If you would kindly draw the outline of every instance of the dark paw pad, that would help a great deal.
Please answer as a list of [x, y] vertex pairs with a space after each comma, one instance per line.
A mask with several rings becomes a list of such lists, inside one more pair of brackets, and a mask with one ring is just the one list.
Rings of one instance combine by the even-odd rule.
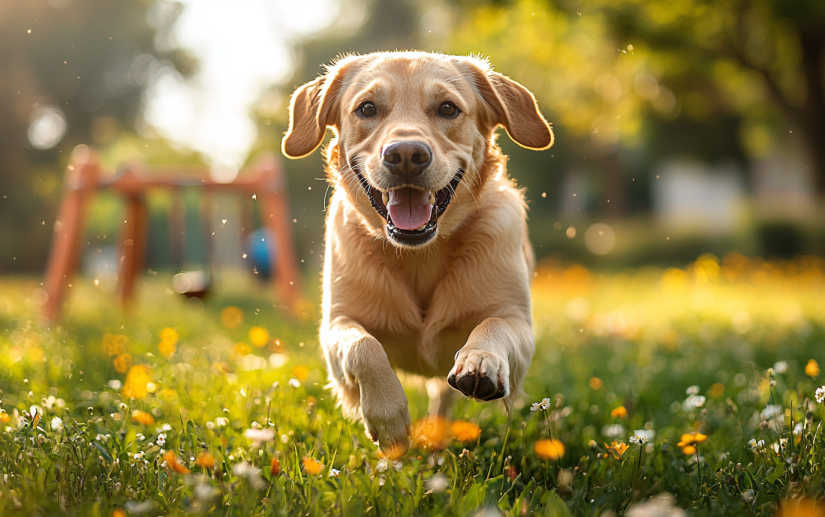
[[468, 395], [472, 396], [475, 391], [477, 379], [474, 375], [468, 374], [469, 375], [464, 375], [458, 378], [457, 383], [458, 389], [462, 392]]
[[447, 379], [448, 383], [452, 388], [457, 390], [460, 391], [456, 382], [456, 376], [455, 374], [451, 374]]
[[490, 398], [484, 399], [484, 400], [488, 401], [497, 400], [505, 397], [506, 393], [504, 386], [500, 386], [497, 390]]
[[505, 393], [504, 387], [499, 387], [493, 380], [486, 376], [482, 376], [475, 372], [469, 374], [465, 374], [458, 377], [451, 375], [448, 379], [448, 384], [455, 389], [470, 397], [485, 401], [495, 400], [504, 397]]
[[488, 400], [496, 394], [497, 388], [496, 384], [489, 377], [483, 376], [485, 377], [479, 377], [476, 385], [474, 397], [484, 400]]

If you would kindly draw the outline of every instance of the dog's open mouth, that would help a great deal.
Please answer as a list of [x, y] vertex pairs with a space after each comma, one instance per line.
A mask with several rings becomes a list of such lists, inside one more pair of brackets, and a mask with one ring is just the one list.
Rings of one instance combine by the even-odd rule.
[[398, 243], [410, 246], [424, 245], [436, 236], [438, 218], [447, 208], [464, 174], [464, 169], [459, 169], [447, 186], [437, 191], [428, 191], [412, 187], [402, 187], [383, 191], [369, 184], [359, 170], [355, 172], [373, 207], [387, 222], [386, 229], [390, 238]]

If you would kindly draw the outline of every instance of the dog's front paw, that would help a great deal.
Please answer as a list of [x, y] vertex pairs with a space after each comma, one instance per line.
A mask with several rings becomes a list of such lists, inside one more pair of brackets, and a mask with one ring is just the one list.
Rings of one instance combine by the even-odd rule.
[[411, 424], [408, 408], [407, 398], [399, 384], [398, 389], [387, 389], [380, 391], [370, 390], [368, 394], [362, 387], [361, 398], [361, 411], [367, 433], [373, 441], [379, 443], [381, 449], [393, 456], [402, 456], [410, 448], [409, 435]]
[[461, 349], [456, 355], [456, 362], [448, 377], [448, 383], [455, 389], [470, 397], [484, 401], [488, 401], [500, 399], [509, 395], [509, 366], [507, 361], [492, 353], [484, 350], [467, 350]]

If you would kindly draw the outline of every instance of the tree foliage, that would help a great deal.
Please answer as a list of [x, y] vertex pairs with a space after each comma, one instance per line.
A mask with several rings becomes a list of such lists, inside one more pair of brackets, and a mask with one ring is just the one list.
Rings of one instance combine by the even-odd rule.
[[[26, 245], [0, 246], [0, 270], [41, 268], [46, 258], [53, 220], [62, 187], [62, 158], [77, 143], [108, 143], [121, 131], [133, 129], [140, 116], [143, 93], [153, 75], [172, 69], [185, 73], [190, 72], [194, 63], [183, 53], [174, 49], [170, 29], [180, 9], [176, 4], [149, 0], [131, 0], [112, 2], [105, 0], [8, 0], [0, 4], [0, 169], [0, 242]], [[44, 125], [40, 135], [32, 124], [39, 120]]]
[[809, 0], [617, 0], [597, 0], [585, 3], [577, 0], [513, 0], [478, 4], [457, 3], [470, 14], [462, 17], [453, 39], [453, 49], [458, 52], [479, 52], [490, 55], [497, 66], [506, 70], [532, 88], [557, 122], [580, 135], [589, 135], [595, 144], [608, 152], [619, 144], [631, 147], [644, 142], [649, 122], [657, 117], [701, 122], [734, 115], [741, 118], [738, 139], [751, 158], [765, 155], [782, 142], [778, 134], [798, 128], [811, 156], [820, 196], [825, 195], [825, 96], [825, 3]]

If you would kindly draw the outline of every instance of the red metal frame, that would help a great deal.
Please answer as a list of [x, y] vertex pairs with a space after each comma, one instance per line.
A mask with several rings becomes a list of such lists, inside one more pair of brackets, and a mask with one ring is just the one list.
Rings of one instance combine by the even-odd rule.
[[154, 168], [151, 174], [136, 166], [127, 166], [116, 176], [103, 178], [99, 157], [95, 151], [83, 144], [75, 148], [67, 171], [64, 195], [55, 225], [51, 251], [46, 273], [45, 289], [48, 295], [44, 308], [45, 317], [52, 320], [60, 318], [67, 287], [79, 265], [82, 239], [85, 231], [88, 208], [97, 190], [110, 189], [118, 193], [126, 203], [126, 217], [122, 227], [119, 245], [121, 258], [118, 276], [118, 294], [122, 304], [127, 307], [134, 294], [135, 279], [143, 268], [147, 241], [148, 223], [146, 192], [153, 189], [199, 188], [210, 194], [217, 192], [239, 192], [255, 196], [259, 204], [261, 221], [273, 234], [278, 252], [272, 255], [273, 284], [279, 298], [293, 315], [298, 311], [300, 290], [300, 275], [293, 245], [285, 178], [279, 164], [273, 155], [265, 154], [236, 180], [229, 183], [215, 182], [204, 169]]

